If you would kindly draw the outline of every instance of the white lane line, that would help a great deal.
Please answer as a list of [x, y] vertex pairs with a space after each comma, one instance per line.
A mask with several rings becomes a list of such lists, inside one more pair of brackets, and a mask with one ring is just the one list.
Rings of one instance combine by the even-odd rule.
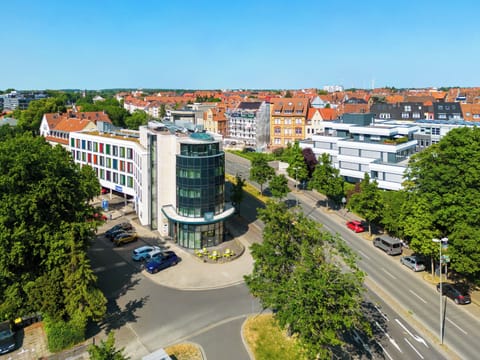
[[382, 266], [382, 270], [392, 278], [395, 279], [397, 278], [389, 272], [383, 267]]
[[379, 343], [377, 341], [377, 343], [382, 350], [385, 355], [387, 355], [387, 356], [390, 360], [394, 360], [393, 359], [383, 346]]
[[405, 333], [406, 332], [415, 340], [418, 342], [423, 343], [427, 348], [429, 347], [425, 340], [419, 336], [418, 335], [414, 335], [397, 319], [394, 320], [404, 329]]
[[407, 340], [409, 339], [404, 338], [404, 339], [407, 343], [417, 354], [421, 359], [425, 359], [424, 358], [420, 352]]
[[112, 264], [113, 265], [107, 267], [105, 266], [101, 266], [93, 269], [93, 272], [96, 273], [108, 270], [114, 268], [122, 267], [128, 264], [124, 261], [120, 262], [119, 262]]
[[377, 305], [374, 305], [377, 310], [383, 318], [387, 321], [389, 321], [389, 320], [386, 314], [383, 313]]
[[370, 260], [370, 257], [369, 257], [364, 253], [362, 251], [358, 250], [358, 253], [364, 258], [368, 260]]
[[426, 301], [414, 292], [411, 290], [408, 291], [411, 293], [419, 299], [424, 303], [427, 304], [427, 301]]
[[389, 340], [397, 349], [401, 354], [402, 352], [402, 350], [401, 349], [394, 339], [379, 325], [377, 321], [375, 321], [375, 323], [380, 330], [384, 333]]
[[446, 320], [456, 327], [466, 335], [468, 335], [468, 333], [452, 321], [448, 318], [446, 318]]

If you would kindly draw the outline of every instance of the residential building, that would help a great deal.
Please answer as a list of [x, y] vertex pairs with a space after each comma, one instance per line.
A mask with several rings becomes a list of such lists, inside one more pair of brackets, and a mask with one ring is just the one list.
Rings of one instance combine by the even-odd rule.
[[462, 120], [463, 118], [461, 107], [460, 103], [454, 102], [437, 102], [433, 104], [434, 118], [436, 120]]
[[277, 98], [271, 99], [270, 112], [270, 146], [274, 148], [283, 147], [298, 140], [304, 139], [306, 134], [305, 130], [309, 105], [309, 100], [306, 98]]
[[329, 122], [335, 120], [338, 116], [336, 110], [331, 108], [315, 108], [311, 107], [308, 111], [307, 116], [307, 122], [305, 127], [306, 131], [306, 138], [310, 138], [314, 134], [323, 133], [324, 129], [325, 122]]
[[255, 101], [248, 102], [244, 101], [238, 104], [233, 110], [227, 111], [226, 116], [227, 116], [228, 138], [233, 140], [237, 140], [244, 143], [248, 147], [252, 147], [259, 150], [267, 149], [266, 148], [269, 142], [269, 132], [270, 128], [269, 123], [269, 106], [265, 101], [261, 102]]
[[392, 120], [405, 120], [414, 121], [422, 119], [427, 119], [429, 113], [433, 112], [433, 105], [427, 106], [422, 103], [418, 102], [401, 102], [397, 103], [376, 103], [372, 104], [370, 108], [370, 112], [375, 114], [375, 119]]
[[479, 122], [480, 120], [480, 104], [467, 104], [461, 103], [463, 104], [460, 104], [463, 116], [464, 121], [470, 121]]
[[417, 142], [414, 138], [414, 134], [419, 130], [418, 126], [411, 124], [398, 124], [374, 123], [374, 114], [344, 114], [340, 120], [325, 124], [324, 134], [313, 135], [311, 140], [304, 140], [299, 143], [301, 148], [310, 147], [318, 159], [324, 153], [328, 153], [332, 161], [333, 166], [339, 169], [340, 175], [350, 182], [359, 182], [364, 178], [364, 174], [368, 173], [372, 179], [376, 180], [380, 189], [397, 190], [402, 189], [403, 175], [406, 169], [408, 159], [416, 150]]
[[226, 106], [222, 104], [218, 104], [216, 107], [207, 109], [204, 113], [204, 126], [206, 131], [221, 135], [223, 137], [229, 136], [228, 135], [227, 121], [226, 114]]
[[0, 95], [0, 97], [2, 100], [4, 109], [13, 110], [19, 109], [20, 110], [26, 110], [29, 104], [32, 100], [36, 100], [41, 99], [47, 97], [47, 95], [43, 93], [21, 92], [13, 90], [8, 94], [4, 94]]
[[70, 110], [65, 113], [48, 113], [43, 115], [40, 127], [40, 135], [46, 138], [47, 141], [53, 145], [59, 144], [65, 147], [68, 147], [69, 139], [69, 134], [72, 132], [97, 129], [97, 122], [102, 122], [111, 124], [111, 121], [105, 112], [78, 112], [74, 110]]
[[97, 130], [71, 133], [69, 142], [72, 156], [76, 163], [92, 166], [102, 186], [124, 194], [133, 204], [141, 224], [149, 226], [164, 236], [169, 236], [181, 246], [194, 249], [218, 245], [225, 239], [224, 221], [233, 214], [234, 209], [230, 204], [225, 202], [225, 160], [220, 139], [203, 132], [185, 132], [176, 127], [157, 122], [151, 122], [146, 126], [142, 126], [139, 131], [116, 130], [109, 133], [102, 122]]

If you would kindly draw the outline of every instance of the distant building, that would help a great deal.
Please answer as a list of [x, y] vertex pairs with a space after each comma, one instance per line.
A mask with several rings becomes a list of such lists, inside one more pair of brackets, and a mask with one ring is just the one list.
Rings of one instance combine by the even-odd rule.
[[422, 119], [428, 119], [429, 114], [433, 113], [433, 105], [427, 106], [422, 103], [418, 102], [401, 102], [393, 104], [387, 103], [374, 103], [370, 108], [370, 112], [375, 114], [375, 119], [390, 120], [407, 120], [414, 121]]
[[36, 100], [48, 97], [45, 93], [27, 92], [13, 91], [8, 94], [4, 94], [0, 95], [1, 102], [0, 106], [3, 106], [3, 109], [7, 110], [15, 110], [17, 109], [22, 110], [26, 110], [29, 104], [32, 100]]
[[329, 93], [336, 92], [342, 92], [344, 91], [344, 87], [340, 85], [325, 85], [327, 86], [323, 86], [323, 90], [329, 92]]
[[306, 98], [277, 98], [271, 99], [270, 112], [270, 146], [274, 148], [283, 147], [298, 140], [302, 140], [306, 137], [305, 130], [307, 121], [307, 117], [309, 105], [309, 100]]
[[261, 150], [266, 148], [269, 142], [269, 105], [265, 102], [254, 101], [250, 102], [245, 101], [239, 103], [234, 109], [226, 112], [228, 131], [228, 138], [242, 142], [246, 146]]
[[434, 117], [435, 120], [462, 120], [463, 118], [461, 107], [461, 104], [456, 102], [437, 102], [433, 103], [433, 107]]

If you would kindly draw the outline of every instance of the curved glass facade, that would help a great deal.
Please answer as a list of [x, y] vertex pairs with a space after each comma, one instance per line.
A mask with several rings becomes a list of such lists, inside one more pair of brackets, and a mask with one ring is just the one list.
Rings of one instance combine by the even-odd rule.
[[224, 188], [225, 184], [224, 171], [224, 153], [219, 151], [219, 143], [197, 144], [181, 144], [181, 153], [177, 155], [176, 164], [176, 170], [177, 206], [176, 210], [179, 215], [187, 217], [202, 218], [208, 213], [218, 214], [224, 211]]
[[180, 222], [173, 223], [174, 236], [180, 246], [195, 249], [218, 245], [223, 241], [224, 233], [224, 226], [223, 221], [214, 222], [213, 217], [225, 211], [225, 158], [219, 142], [204, 134], [192, 134], [193, 141], [180, 142], [180, 152], [176, 157], [176, 213], [181, 216], [198, 220], [197, 224], [188, 224]]

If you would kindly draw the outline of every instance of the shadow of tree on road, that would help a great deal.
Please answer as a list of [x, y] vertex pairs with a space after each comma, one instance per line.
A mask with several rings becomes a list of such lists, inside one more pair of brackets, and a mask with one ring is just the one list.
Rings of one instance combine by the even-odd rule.
[[139, 299], [131, 300], [126, 304], [124, 309], [120, 309], [114, 299], [109, 299], [107, 306], [107, 313], [103, 322], [101, 325], [107, 333], [113, 330], [117, 330], [128, 323], [132, 322], [136, 322], [138, 317], [136, 314], [137, 310], [143, 307], [148, 300], [150, 296], [146, 296]]

